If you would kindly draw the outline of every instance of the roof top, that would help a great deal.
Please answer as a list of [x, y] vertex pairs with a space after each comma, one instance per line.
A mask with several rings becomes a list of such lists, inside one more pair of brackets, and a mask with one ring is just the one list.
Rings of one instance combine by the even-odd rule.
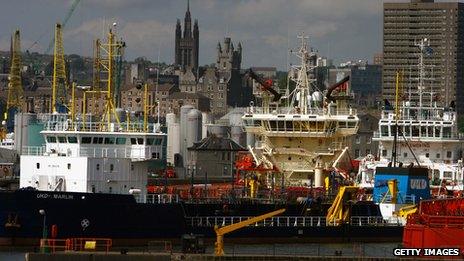
[[245, 151], [246, 149], [231, 139], [229, 138], [218, 137], [215, 135], [209, 135], [211, 136], [205, 138], [199, 142], [195, 143], [194, 144], [193, 146], [188, 148], [188, 150], [207, 151]]

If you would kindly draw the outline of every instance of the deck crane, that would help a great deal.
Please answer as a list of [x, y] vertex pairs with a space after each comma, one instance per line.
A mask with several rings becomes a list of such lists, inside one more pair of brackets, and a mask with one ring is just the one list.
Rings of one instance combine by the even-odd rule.
[[22, 86], [21, 71], [21, 61], [20, 38], [20, 31], [16, 30], [13, 37], [12, 41], [11, 56], [11, 67], [9, 77], [8, 90], [7, 103], [6, 110], [4, 116], [4, 120], [6, 124], [6, 131], [12, 132], [14, 128], [14, 114], [21, 111], [24, 103], [24, 91]]
[[280, 214], [286, 211], [286, 209], [280, 209], [275, 211], [251, 218], [247, 220], [243, 221], [219, 228], [217, 225], [214, 228], [217, 237], [215, 245], [215, 255], [218, 256], [223, 256], [224, 254], [224, 235], [249, 225], [251, 225], [258, 222], [263, 220]]
[[273, 83], [272, 79], [265, 80], [254, 72], [251, 68], [245, 72], [245, 76], [253, 79], [259, 83], [262, 87], [262, 89], [266, 91], [271, 93], [274, 96], [273, 101], [274, 102], [275, 102], [279, 101], [282, 96], [282, 95], [272, 88]]

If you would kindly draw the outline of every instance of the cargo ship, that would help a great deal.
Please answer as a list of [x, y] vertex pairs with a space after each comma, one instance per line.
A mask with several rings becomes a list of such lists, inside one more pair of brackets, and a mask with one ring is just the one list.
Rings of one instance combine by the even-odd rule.
[[[343, 79], [337, 84], [328, 88], [325, 95], [313, 85], [314, 80], [309, 74], [315, 67], [315, 53], [307, 46], [305, 37], [301, 37], [301, 46], [297, 53], [301, 64], [290, 71], [290, 78], [296, 81], [296, 88], [281, 98], [268, 82], [264, 82], [261, 106], [252, 104], [243, 117], [246, 131], [256, 140], [249, 147], [249, 154], [237, 159], [237, 181], [243, 183], [245, 194], [231, 192], [222, 198], [182, 198], [176, 193], [148, 194], [146, 189], [148, 168], [154, 162], [163, 161], [165, 157], [162, 149], [166, 137], [157, 124], [151, 124], [145, 119], [143, 123], [125, 121], [116, 115], [111, 116], [112, 98], [107, 99], [107, 115], [97, 121], [84, 114], [80, 117], [73, 114], [50, 114], [41, 133], [46, 141], [44, 146], [22, 148], [20, 189], [15, 191], [0, 191], [0, 237], [3, 244], [35, 244], [42, 237], [66, 238], [77, 237], [111, 238], [118, 242], [146, 242], [153, 239], [178, 239], [184, 234], [193, 233], [214, 236], [214, 226], [223, 226], [234, 223], [278, 209], [286, 208], [284, 213], [255, 223], [229, 235], [241, 239], [259, 238], [260, 242], [279, 239], [302, 241], [400, 241], [403, 228], [401, 220], [393, 216], [383, 217], [378, 203], [367, 199], [354, 187], [346, 186], [349, 182], [348, 137], [356, 133], [359, 120], [354, 109], [349, 108], [350, 95], [348, 79]], [[292, 200], [278, 196], [294, 186], [305, 189], [300, 198]], [[268, 196], [261, 196], [260, 190], [269, 191]], [[107, 96], [111, 97], [112, 87], [108, 86]]]

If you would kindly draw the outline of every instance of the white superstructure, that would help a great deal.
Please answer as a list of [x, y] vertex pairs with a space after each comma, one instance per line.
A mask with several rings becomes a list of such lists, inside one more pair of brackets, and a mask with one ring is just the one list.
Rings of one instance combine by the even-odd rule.
[[21, 156], [20, 165], [21, 172], [20, 183], [20, 188], [31, 187], [46, 191], [59, 191], [109, 193], [125, 194], [137, 192], [145, 199], [148, 169], [150, 161], [163, 159], [162, 147], [166, 136], [151, 125], [144, 129], [143, 124], [112, 123], [100, 122], [71, 122], [66, 115], [55, 114], [50, 116], [41, 133], [45, 139], [45, 145], [41, 147], [25, 147]]
[[252, 134], [256, 139], [255, 144], [250, 146], [249, 149], [254, 158], [255, 163], [267, 169], [274, 169], [277, 173], [282, 174], [282, 178], [274, 176], [276, 184], [284, 181], [288, 184], [300, 185], [313, 183], [317, 187], [323, 186], [326, 174], [334, 168], [343, 168], [343, 162], [349, 159], [347, 139], [357, 132], [359, 119], [355, 109], [350, 108], [348, 102], [352, 97], [347, 83], [337, 86], [332, 86], [325, 94], [315, 86], [315, 80], [312, 74], [316, 65], [317, 54], [307, 46], [306, 37], [301, 37], [301, 46], [296, 54], [300, 61], [300, 66], [293, 66], [289, 74], [290, 79], [295, 82], [296, 86], [294, 90], [289, 90], [281, 102], [272, 102], [271, 97], [265, 91], [262, 95], [262, 105], [258, 107], [251, 105], [242, 118], [244, 122], [244, 127], [248, 137]]
[[364, 173], [364, 181], [368, 180], [373, 182], [373, 176], [372, 166], [386, 166], [393, 161], [395, 133], [396, 123], [399, 129], [396, 144], [396, 161], [404, 165], [419, 164], [429, 168], [429, 177], [433, 185], [441, 185], [441, 182], [445, 182], [449, 189], [462, 189], [462, 144], [464, 140], [458, 131], [457, 122], [457, 116], [452, 104], [447, 108], [437, 106], [437, 100], [440, 96], [425, 85], [427, 81], [424, 58], [429, 50], [429, 39], [424, 39], [416, 44], [419, 50], [419, 73], [417, 89], [402, 90], [407, 99], [399, 100], [397, 111], [391, 106], [387, 106], [382, 113], [379, 123], [379, 130], [374, 135], [373, 139], [379, 141], [379, 162], [373, 164], [371, 159], [365, 162], [372, 167], [362, 166], [368, 174]]

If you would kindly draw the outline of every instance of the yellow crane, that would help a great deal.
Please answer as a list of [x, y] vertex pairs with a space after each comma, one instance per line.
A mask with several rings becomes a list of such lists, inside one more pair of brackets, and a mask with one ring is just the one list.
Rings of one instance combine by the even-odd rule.
[[8, 90], [7, 103], [6, 110], [4, 116], [5, 121], [14, 119], [8, 119], [9, 116], [13, 116], [15, 112], [20, 112], [22, 109], [24, 101], [24, 93], [22, 85], [21, 74], [21, 60], [20, 37], [20, 31], [16, 30], [13, 37], [12, 41], [11, 58], [11, 65], [9, 77]]
[[63, 43], [62, 34], [62, 28], [61, 24], [57, 23], [55, 27], [55, 43], [54, 50], [53, 71], [52, 94], [52, 112], [54, 113], [58, 112], [65, 113], [67, 106], [67, 93], [68, 85], [67, 81], [65, 64]]
[[224, 254], [224, 235], [244, 227], [274, 216], [278, 215], [286, 211], [286, 209], [280, 209], [275, 211], [255, 217], [249, 219], [241, 222], [222, 227], [219, 228], [216, 224], [214, 228], [216, 235], [217, 239], [215, 245], [215, 255], [218, 256], [223, 256]]

